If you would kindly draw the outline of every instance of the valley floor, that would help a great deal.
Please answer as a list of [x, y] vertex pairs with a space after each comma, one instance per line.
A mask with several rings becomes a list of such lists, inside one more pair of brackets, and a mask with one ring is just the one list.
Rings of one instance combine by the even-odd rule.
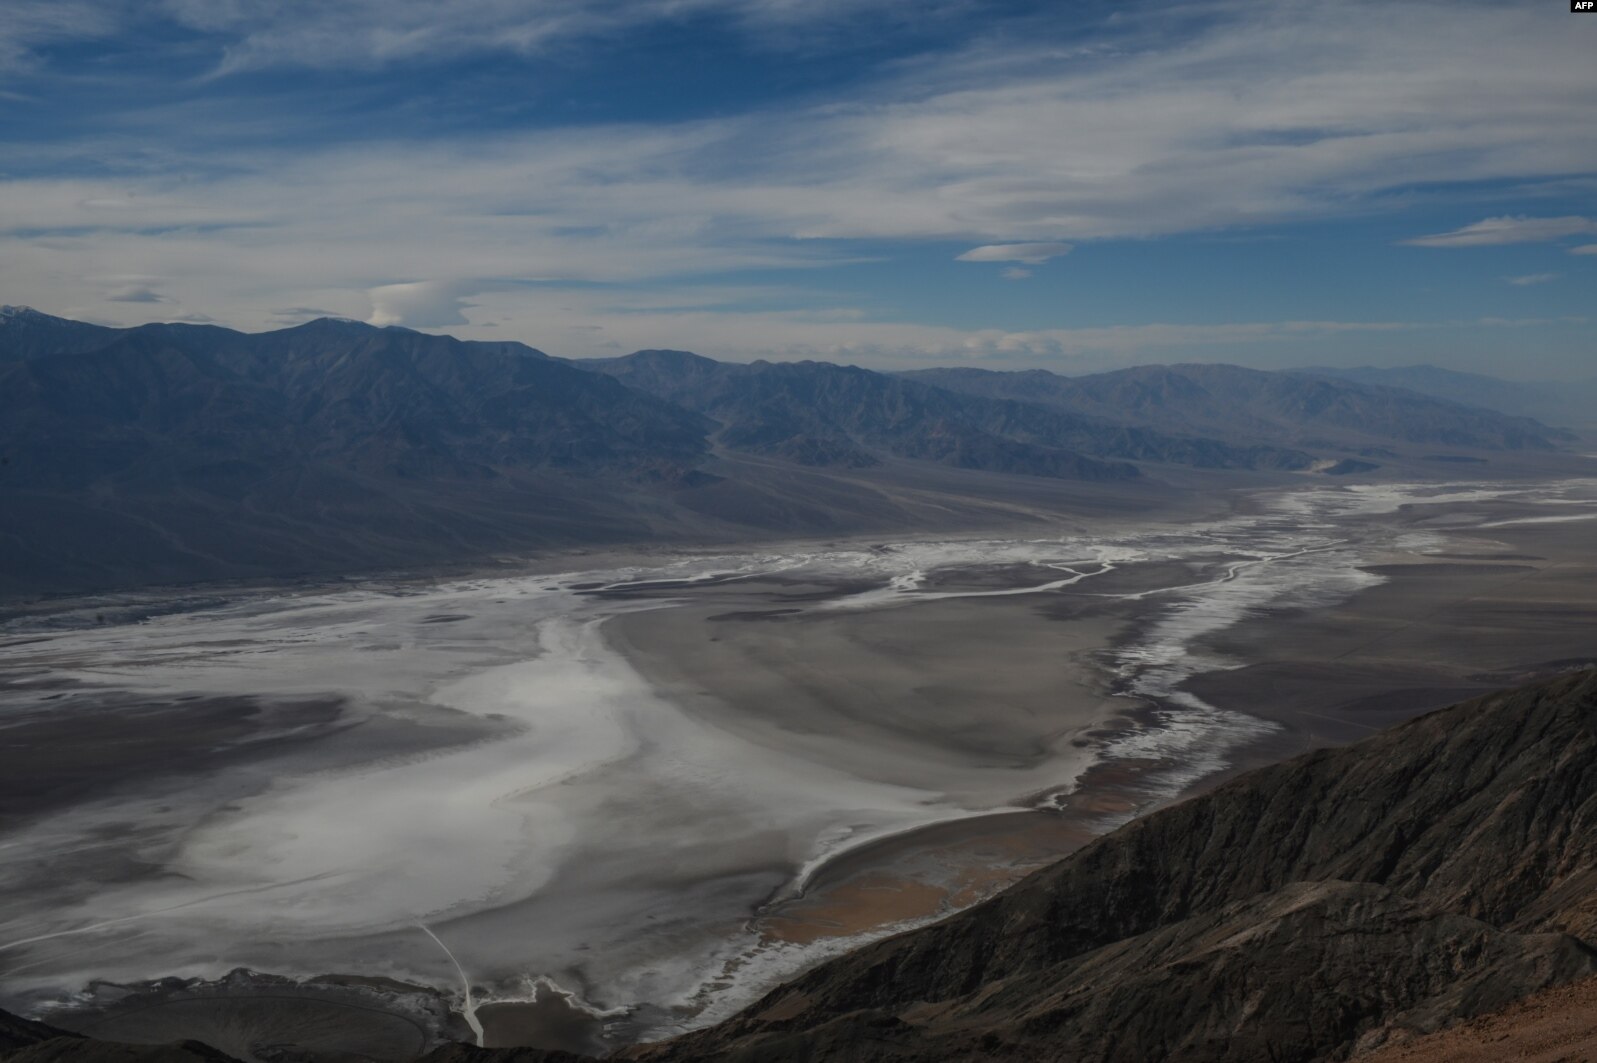
[[[1251, 494], [1227, 514], [1043, 538], [854, 543], [683, 555], [579, 572], [193, 599], [170, 613], [120, 599], [11, 625], [0, 645], [6, 797], [0, 901], [2, 1006], [48, 1012], [54, 1024], [128, 1041], [169, 1034], [178, 1008], [232, 1030], [243, 1002], [285, 989], [249, 978], [140, 990], [139, 981], [168, 975], [215, 980], [237, 965], [299, 978], [289, 994], [323, 1007], [404, 1016], [386, 1035], [595, 1049], [715, 1020], [805, 964], [973, 903], [1124, 821], [1247, 767], [1362, 734], [1478, 692], [1592, 661], [1597, 654], [1597, 481], [1321, 486]], [[376, 977], [305, 983], [330, 970]], [[265, 1024], [288, 1037], [291, 1008]]]

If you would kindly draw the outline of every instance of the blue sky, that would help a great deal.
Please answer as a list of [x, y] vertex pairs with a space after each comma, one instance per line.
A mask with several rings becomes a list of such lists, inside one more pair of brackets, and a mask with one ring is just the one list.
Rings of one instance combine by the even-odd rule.
[[949, 0], [344, 0], [7, 0], [0, 21], [0, 300], [97, 321], [212, 320], [253, 331], [331, 314], [481, 338], [514, 339], [579, 358], [665, 345], [732, 359], [815, 357], [887, 368], [956, 364], [1086, 371], [1151, 361], [1220, 360], [1260, 366], [1429, 362], [1517, 377], [1597, 376], [1597, 110], [1590, 103], [1597, 25], [1558, 2], [1207, 0], [1180, 5]]

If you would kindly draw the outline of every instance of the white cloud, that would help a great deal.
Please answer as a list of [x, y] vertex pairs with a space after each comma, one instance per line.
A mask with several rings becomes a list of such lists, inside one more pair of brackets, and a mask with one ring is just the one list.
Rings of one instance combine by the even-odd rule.
[[1031, 265], [1042, 264], [1052, 258], [1066, 255], [1073, 249], [1071, 244], [1058, 242], [1022, 243], [986, 245], [973, 248], [957, 256], [958, 261], [985, 262], [1019, 262]]
[[413, 328], [438, 328], [469, 324], [462, 311], [471, 305], [464, 300], [481, 285], [435, 280], [384, 285], [372, 288], [368, 293], [372, 309], [367, 323], [379, 326], [398, 325]]
[[1409, 239], [1402, 242], [1412, 246], [1437, 247], [1467, 247], [1550, 241], [1573, 235], [1597, 232], [1597, 221], [1578, 216], [1538, 217], [1520, 215], [1488, 218], [1453, 231]]
[[1520, 286], [1531, 286], [1550, 282], [1557, 279], [1561, 274], [1550, 272], [1540, 273], [1505, 277], [1504, 280], [1511, 285]]
[[1568, 249], [1570, 254], [1581, 255], [1597, 255], [1597, 243], [1592, 244], [1582, 245]]
[[1000, 274], [1004, 279], [1013, 280], [1022, 280], [1033, 276], [1033, 271], [1024, 268], [1016, 267], [1011, 267], [1002, 270]]

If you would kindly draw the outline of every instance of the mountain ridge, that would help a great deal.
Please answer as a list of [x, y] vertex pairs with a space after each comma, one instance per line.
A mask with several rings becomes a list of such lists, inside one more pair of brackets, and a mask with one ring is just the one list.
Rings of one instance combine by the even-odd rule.
[[996, 378], [1020, 395], [977, 395], [907, 376], [827, 363], [723, 363], [686, 352], [647, 350], [616, 359], [570, 362], [513, 341], [475, 341], [326, 317], [272, 332], [242, 333], [213, 324], [157, 323], [119, 330], [12, 307], [0, 315], [0, 538], [15, 563], [0, 571], [0, 596], [251, 578], [284, 578], [463, 563], [550, 549], [1048, 525], [1088, 512], [1137, 511], [1211, 487], [1279, 484], [1304, 474], [1366, 476], [1393, 462], [1427, 460], [1383, 433], [1416, 409], [1464, 449], [1522, 446], [1533, 456], [1555, 445], [1525, 422], [1386, 389], [1372, 406], [1367, 388], [1220, 367], [1209, 374], [1267, 390], [1314, 388], [1348, 418], [1379, 407], [1383, 417], [1363, 433], [1282, 431], [1278, 420], [1255, 426], [1212, 387], [1205, 416], [1182, 415], [1186, 385], [1151, 386], [1113, 387], [1084, 411], [1050, 403], [1035, 374]]

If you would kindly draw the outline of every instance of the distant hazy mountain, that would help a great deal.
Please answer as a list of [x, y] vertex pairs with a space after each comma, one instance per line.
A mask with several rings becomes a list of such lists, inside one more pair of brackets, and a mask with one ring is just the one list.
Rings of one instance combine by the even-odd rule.
[[1462, 404], [1537, 418], [1551, 424], [1579, 427], [1597, 425], [1597, 377], [1567, 381], [1541, 382], [1510, 381], [1484, 375], [1461, 372], [1429, 365], [1389, 368], [1364, 367], [1354, 368], [1315, 367], [1300, 371], [1307, 374], [1366, 384], [1398, 387]]
[[709, 415], [723, 425], [716, 440], [727, 447], [817, 465], [868, 465], [877, 461], [876, 451], [981, 470], [1092, 479], [1120, 479], [1137, 475], [1127, 461], [1160, 462], [1214, 468], [1307, 468], [1314, 459], [1304, 452], [1270, 446], [1239, 445], [1198, 437], [1177, 436], [1108, 417], [1078, 415], [1028, 401], [973, 396], [898, 376], [819, 362], [724, 364], [684, 352], [650, 350], [615, 359], [571, 363], [599, 370], [639, 389]]
[[1490, 450], [1551, 450], [1561, 433], [1533, 420], [1460, 405], [1407, 390], [1295, 373], [1267, 372], [1220, 364], [1146, 366], [1082, 377], [1066, 377], [1040, 370], [1006, 373], [975, 369], [933, 369], [904, 374], [912, 379], [971, 394], [1041, 403], [1089, 416], [1226, 439], [1264, 440], [1297, 447], [1385, 445], [1395, 442]]

